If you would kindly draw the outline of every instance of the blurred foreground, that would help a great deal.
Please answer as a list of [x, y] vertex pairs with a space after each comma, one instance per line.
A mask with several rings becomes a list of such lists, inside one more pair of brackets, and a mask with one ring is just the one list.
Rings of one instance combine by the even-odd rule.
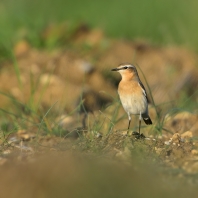
[[179, 197], [183, 198], [188, 197], [196, 197], [197, 193], [197, 189], [196, 185], [192, 185], [190, 181], [184, 179], [183, 176], [174, 179], [166, 170], [159, 172], [159, 169], [154, 166], [150, 166], [144, 161], [139, 163], [134, 159], [129, 163], [125, 163], [122, 161], [112, 160], [101, 158], [95, 156], [66, 152], [57, 153], [54, 151], [49, 154], [41, 155], [39, 156], [33, 155], [30, 161], [24, 163], [23, 154], [19, 155], [18, 158], [21, 157], [21, 160], [14, 160], [2, 166], [0, 171], [1, 177], [0, 181], [1, 195], [2, 198], [19, 198], [28, 198], [35, 197], [39, 198], [70, 197], [105, 197], [109, 198], [122, 197], [135, 197], [139, 198], [146, 197], [150, 198], [167, 197]]

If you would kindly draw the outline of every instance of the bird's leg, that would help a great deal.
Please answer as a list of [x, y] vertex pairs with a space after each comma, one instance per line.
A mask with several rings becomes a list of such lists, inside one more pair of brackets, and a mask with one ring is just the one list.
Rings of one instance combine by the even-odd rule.
[[128, 134], [130, 126], [131, 121], [131, 117], [129, 113], [128, 114], [129, 121], [128, 124], [127, 134]]
[[128, 127], [127, 131], [129, 131], [131, 119], [130, 119], [128, 123]]
[[140, 111], [139, 122], [139, 136], [140, 134], [141, 122], [142, 118], [141, 113]]

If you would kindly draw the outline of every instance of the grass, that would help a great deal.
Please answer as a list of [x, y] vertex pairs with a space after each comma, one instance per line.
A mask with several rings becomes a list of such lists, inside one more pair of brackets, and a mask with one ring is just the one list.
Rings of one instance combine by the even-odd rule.
[[[1, 91], [0, 94], [10, 99], [13, 107], [6, 109], [8, 108], [1, 109], [2, 114], [1, 115], [6, 121], [2, 123], [2, 127], [3, 131], [7, 132], [8, 131], [5, 123], [10, 122], [10, 121], [15, 124], [11, 125], [15, 128], [15, 126], [26, 128], [29, 126], [28, 123], [37, 126], [38, 130], [38, 134], [42, 130], [46, 132], [46, 134], [57, 134], [61, 136], [65, 135], [63, 131], [55, 119], [60, 112], [60, 115], [63, 111], [58, 112], [54, 113], [53, 110], [56, 103], [52, 104], [48, 109], [42, 110], [41, 104], [42, 98], [45, 92], [49, 85], [50, 76], [55, 71], [51, 71], [49, 77], [46, 82], [41, 91], [38, 101], [35, 101], [34, 95], [39, 86], [39, 79], [42, 74], [40, 74], [35, 81], [35, 76], [30, 72], [29, 76], [30, 84], [29, 90], [30, 94], [29, 98], [27, 102], [23, 102], [16, 99], [11, 94], [5, 93]], [[146, 83], [146, 87], [149, 92], [152, 102], [154, 108], [157, 116], [154, 128], [150, 129], [156, 134], [162, 134], [164, 122], [164, 117], [168, 114], [174, 115], [179, 112], [183, 111], [187, 111], [192, 112], [196, 105], [195, 101], [196, 99], [197, 92], [194, 92], [192, 96], [188, 97], [185, 93], [180, 96], [179, 102], [176, 107], [172, 107], [165, 112], [159, 112], [158, 109], [160, 107], [155, 104], [151, 91], [145, 76], [139, 66], [138, 66], [144, 78]], [[122, 108], [118, 100], [113, 98], [114, 100], [114, 104], [117, 103], [114, 107], [114, 109], [111, 113], [111, 116], [105, 114], [105, 112], [100, 111], [100, 115], [98, 117], [94, 117], [94, 121], [90, 122], [88, 121], [88, 131], [93, 131], [98, 132], [103, 131], [104, 134], [108, 134], [112, 132], [115, 124], [127, 118], [126, 113], [119, 117], [118, 113], [120, 108]], [[25, 87], [23, 87], [21, 73], [14, 55], [12, 55], [12, 59], [14, 71], [18, 82], [18, 86], [23, 93]], [[83, 102], [82, 96], [78, 106], [70, 112], [68, 116], [71, 116], [76, 113]], [[6, 114], [7, 119], [4, 118]], [[54, 124], [53, 128], [50, 126]], [[48, 121], [48, 116], [50, 117]], [[84, 110], [86, 113], [87, 114], [86, 110]]]
[[[51, 125], [48, 120], [47, 116], [51, 110], [52, 109], [53, 109], [57, 102], [53, 104], [50, 108], [45, 111], [42, 111], [41, 105], [40, 105], [42, 97], [48, 85], [50, 78], [50, 76], [46, 83], [43, 87], [40, 94], [39, 99], [40, 100], [36, 101], [35, 100], [34, 93], [35, 95], [35, 90], [38, 89], [39, 83], [38, 85], [40, 75], [36, 81], [30, 71], [29, 77], [30, 83], [30, 95], [27, 101], [25, 102], [21, 101], [17, 99], [11, 94], [0, 91], [0, 94], [10, 100], [10, 107], [0, 108], [1, 113], [0, 117], [2, 117], [3, 118], [1, 122], [1, 132], [3, 133], [3, 137], [2, 138], [6, 140], [6, 139], [10, 134], [15, 133], [19, 130], [22, 129], [27, 129], [33, 127], [33, 126], [37, 128], [37, 134], [43, 133], [48, 134], [46, 133], [51, 134], [52, 132]], [[22, 78], [21, 73], [16, 60], [13, 54], [12, 55], [12, 59], [14, 71], [17, 79], [18, 85], [17, 85], [22, 93], [22, 96], [26, 89], [24, 85], [21, 80]]]

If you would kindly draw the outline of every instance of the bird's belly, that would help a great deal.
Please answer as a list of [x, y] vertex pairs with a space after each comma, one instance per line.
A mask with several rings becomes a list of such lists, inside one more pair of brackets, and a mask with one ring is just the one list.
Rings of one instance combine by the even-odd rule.
[[134, 114], [140, 114], [141, 111], [141, 114], [145, 113], [147, 110], [147, 103], [146, 98], [142, 95], [143, 96], [131, 95], [126, 95], [124, 96], [120, 96], [120, 99], [124, 109], [127, 113]]

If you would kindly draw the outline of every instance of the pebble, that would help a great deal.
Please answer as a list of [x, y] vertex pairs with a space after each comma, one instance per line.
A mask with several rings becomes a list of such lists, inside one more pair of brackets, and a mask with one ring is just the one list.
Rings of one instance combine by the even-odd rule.
[[191, 149], [191, 154], [196, 155], [198, 155], [198, 150], [193, 149], [192, 151]]
[[165, 141], [164, 144], [166, 145], [170, 145], [171, 143], [171, 141]]
[[193, 135], [191, 131], [188, 131], [184, 132], [182, 135], [181, 133], [181, 138], [184, 139], [190, 139], [194, 136]]

